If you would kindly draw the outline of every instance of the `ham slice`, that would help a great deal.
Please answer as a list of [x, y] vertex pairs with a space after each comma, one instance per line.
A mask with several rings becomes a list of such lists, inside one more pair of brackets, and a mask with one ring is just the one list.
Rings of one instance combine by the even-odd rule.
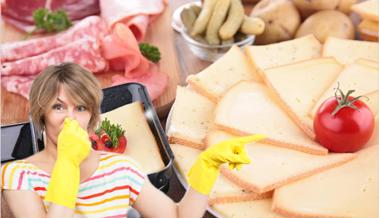
[[62, 46], [87, 36], [90, 36], [94, 38], [101, 39], [108, 33], [107, 27], [104, 21], [98, 16], [91, 16], [82, 20], [76, 24], [71, 28], [61, 33], [55, 35], [44, 37], [21, 41], [5, 43], [1, 44], [0, 47], [1, 52], [0, 55], [0, 61], [11, 61], [18, 60], [23, 58], [41, 54], [52, 49]]
[[143, 40], [147, 29], [148, 24], [159, 14], [163, 11], [165, 7], [165, 3], [161, 0], [127, 0], [129, 1], [121, 0], [100, 0], [101, 17], [103, 17], [110, 28], [114, 27], [116, 23], [122, 23], [129, 27], [135, 36], [138, 42], [139, 41]]
[[39, 73], [49, 65], [54, 65], [59, 64], [65, 62], [73, 62], [78, 64], [84, 67], [93, 72], [99, 72], [107, 70], [107, 62], [101, 55], [100, 47], [96, 39], [89, 37], [88, 37], [75, 41], [66, 45], [49, 51], [40, 55], [35, 56], [18, 60], [13, 62], [6, 62], [1, 65], [1, 76], [18, 75], [34, 75]]
[[103, 56], [109, 61], [111, 70], [124, 70], [124, 76], [117, 75], [112, 78], [112, 85], [116, 85], [129, 82], [137, 82], [145, 85], [152, 100], [153, 100], [162, 94], [168, 83], [168, 78], [167, 74], [161, 73], [158, 70], [158, 66], [150, 62], [140, 53], [137, 41], [130, 29], [123, 24], [115, 24], [112, 34], [105, 37], [102, 43]]
[[71, 20], [80, 20], [86, 17], [91, 15], [95, 15], [100, 13], [99, 0], [33, 0], [29, 1], [21, 0], [4, 0], [2, 6], [2, 16], [5, 22], [6, 22], [20, 30], [27, 32], [33, 31], [34, 27], [34, 23], [32, 15], [35, 10], [39, 8], [48, 8], [54, 11], [60, 9], [65, 10]]

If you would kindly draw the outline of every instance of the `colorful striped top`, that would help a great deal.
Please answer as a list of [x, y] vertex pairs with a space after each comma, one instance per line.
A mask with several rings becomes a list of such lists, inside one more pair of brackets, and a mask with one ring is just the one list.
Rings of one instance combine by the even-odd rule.
[[[107, 218], [111, 218], [126, 217], [128, 210], [136, 200], [145, 180], [145, 177], [130, 158], [124, 155], [106, 153], [102, 153], [100, 159], [99, 165], [94, 173], [91, 177], [80, 183], [74, 217], [85, 217], [92, 218], [96, 217]], [[2, 182], [2, 189], [17, 190], [30, 190], [38, 194], [44, 202], [45, 208], [48, 208], [49, 203], [44, 200], [46, 194], [46, 190], [51, 176], [34, 165], [23, 160], [17, 160], [3, 165], [1, 170]]]

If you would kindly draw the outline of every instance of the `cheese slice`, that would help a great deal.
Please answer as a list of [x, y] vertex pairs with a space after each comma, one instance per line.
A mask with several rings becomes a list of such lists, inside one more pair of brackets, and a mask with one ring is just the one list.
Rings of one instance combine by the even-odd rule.
[[360, 15], [362, 18], [377, 21], [379, 21], [379, 1], [377, 0], [368, 0], [366, 1], [365, 1], [352, 5], [351, 10], [356, 13]]
[[[226, 179], [224, 176], [220, 175], [213, 187], [213, 188], [209, 196], [209, 204], [221, 203], [228, 202], [237, 202], [258, 199], [268, 198], [272, 196], [272, 192], [260, 194], [249, 191], [244, 190], [232, 182]], [[187, 176], [190, 169], [202, 151], [200, 150], [177, 144], [172, 144], [170, 145], [175, 157], [175, 166], [179, 169], [181, 176], [187, 185]]]
[[379, 145], [372, 146], [360, 151], [355, 159], [341, 166], [326, 171], [303, 180], [298, 181], [282, 187], [275, 190], [273, 205], [274, 210], [292, 217], [340, 217], [363, 218], [372, 218], [379, 217], [379, 204], [378, 173], [379, 167], [378, 151]]
[[379, 41], [379, 22], [371, 20], [365, 19], [361, 21], [358, 26], [359, 38], [363, 40], [370, 41]]
[[210, 128], [212, 122], [214, 103], [205, 97], [192, 90], [188, 87], [182, 87], [178, 86], [176, 92], [176, 99], [172, 107], [171, 115], [170, 119], [167, 124], [168, 128], [167, 133], [170, 143], [177, 143], [182, 144], [196, 148], [201, 149], [205, 148], [203, 141], [206, 135], [208, 128]]
[[165, 167], [164, 163], [161, 157], [157, 143], [145, 117], [143, 107], [140, 102], [135, 102], [115, 109], [106, 113], [101, 114], [101, 119], [107, 118], [112, 123], [116, 124], [120, 124], [123, 129], [125, 129], [125, 135], [127, 139], [127, 147], [125, 153], [127, 155], [138, 161], [141, 166], [143, 171], [147, 174], [160, 171]]
[[299, 62], [296, 63], [268, 69], [263, 71], [263, 77], [265, 82], [278, 98], [281, 106], [306, 134], [312, 138], [316, 138], [313, 131], [313, 120], [309, 117], [308, 113], [321, 95], [335, 80], [343, 68], [334, 58], [317, 58]]
[[314, 58], [320, 57], [321, 53], [321, 45], [319, 41], [312, 35], [307, 35], [299, 38], [278, 43], [271, 44], [262, 46], [249, 46], [245, 48], [245, 52], [256, 69], [259, 69], [258, 72], [265, 69], [296, 62], [309, 59]]
[[377, 61], [379, 60], [379, 43], [375, 42], [362, 41], [345, 39], [338, 38], [332, 37], [328, 37], [326, 40], [322, 50], [322, 57], [332, 57], [336, 58], [339, 63], [344, 64], [352, 64], [358, 59], [362, 58]]
[[272, 199], [264, 199], [262, 200], [257, 200], [245, 202], [234, 203], [216, 204], [212, 206], [213, 209], [221, 215], [221, 217], [236, 218], [279, 218], [284, 217], [279, 215], [271, 210]]
[[[322, 156], [309, 154], [290, 149], [269, 145], [257, 142], [255, 143], [247, 144], [245, 147], [252, 162], [250, 164], [242, 166], [241, 170], [237, 171], [228, 169], [227, 167], [223, 167], [221, 171], [223, 175], [244, 189], [259, 193], [264, 193], [294, 181], [298, 180], [327, 169], [344, 163], [351, 160], [356, 155], [352, 154], [331, 154]], [[209, 139], [210, 144], [214, 144], [234, 136], [218, 131], [210, 132]]]
[[237, 135], [260, 134], [265, 134], [267, 137], [264, 142], [280, 146], [294, 149], [310, 153], [324, 155], [328, 153], [326, 149], [308, 137], [288, 116], [273, 99], [275, 99], [264, 85], [253, 82], [242, 81], [230, 89], [220, 101], [216, 107], [214, 123], [223, 130]]
[[335, 81], [330, 86], [324, 93], [313, 107], [310, 113], [311, 117], [314, 117], [316, 112], [321, 104], [328, 98], [335, 95], [335, 88], [337, 88], [339, 83], [339, 87], [345, 93], [349, 90], [356, 90], [351, 96], [356, 96], [363, 95], [368, 93], [373, 92], [379, 89], [378, 85], [379, 83], [379, 68], [355, 63], [354, 64], [346, 66]]
[[249, 62], [247, 58], [238, 46], [233, 46], [230, 50], [219, 59], [215, 62], [202, 71], [195, 75], [191, 75], [187, 77], [187, 82], [198, 92], [207, 97], [213, 101], [216, 102], [221, 95], [228, 89], [236, 83], [242, 80], [252, 80], [259, 81], [260, 79], [257, 74], [255, 70]]
[[367, 65], [367, 66], [375, 68], [379, 68], [379, 62], [378, 62], [379, 60], [373, 61], [375, 60], [364, 59], [363, 58], [356, 60], [355, 63], [363, 65]]

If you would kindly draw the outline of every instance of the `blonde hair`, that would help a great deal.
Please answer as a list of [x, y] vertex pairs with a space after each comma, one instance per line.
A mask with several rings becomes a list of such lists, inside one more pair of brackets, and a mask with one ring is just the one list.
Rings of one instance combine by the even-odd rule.
[[72, 63], [61, 63], [63, 64], [48, 67], [37, 76], [32, 85], [30, 92], [30, 96], [29, 100], [31, 117], [34, 125], [38, 131], [43, 130], [44, 124], [44, 116], [48, 107], [57, 96], [61, 85], [63, 85], [68, 93], [73, 99], [75, 103], [80, 103], [87, 107], [91, 115], [91, 116], [88, 126], [89, 129], [94, 129], [100, 117], [100, 104], [103, 96], [101, 88], [98, 81], [91, 72], [76, 64]]

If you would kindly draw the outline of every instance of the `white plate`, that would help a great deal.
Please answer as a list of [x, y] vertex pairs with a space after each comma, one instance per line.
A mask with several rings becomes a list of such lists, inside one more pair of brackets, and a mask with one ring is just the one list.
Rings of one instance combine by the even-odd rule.
[[[188, 189], [188, 185], [186, 182], [185, 177], [184, 179], [180, 172], [178, 168], [177, 170], [176, 164], [173, 165], [174, 172], [176, 175], [178, 179], [181, 184], [185, 189], [186, 190]], [[173, 108], [174, 104], [175, 106], [175, 101], [173, 104], [173, 105], [170, 110], [167, 117], [166, 121], [166, 125], [165, 130], [167, 135], [168, 130], [170, 126], [171, 119]], [[212, 208], [209, 206], [208, 205], [207, 210], [208, 212], [214, 216], [218, 218], [221, 218], [222, 216]], [[174, 155], [175, 157], [175, 154]], [[175, 161], [175, 158], [174, 159]]]
[[181, 22], [180, 14], [184, 8], [187, 8], [191, 6], [192, 5], [196, 5], [200, 6], [201, 4], [201, 2], [199, 1], [193, 1], [195, 2], [187, 3], [178, 7], [174, 12], [172, 16], [172, 20], [171, 25], [174, 30], [180, 33], [182, 31], [183, 27], [182, 20]]

